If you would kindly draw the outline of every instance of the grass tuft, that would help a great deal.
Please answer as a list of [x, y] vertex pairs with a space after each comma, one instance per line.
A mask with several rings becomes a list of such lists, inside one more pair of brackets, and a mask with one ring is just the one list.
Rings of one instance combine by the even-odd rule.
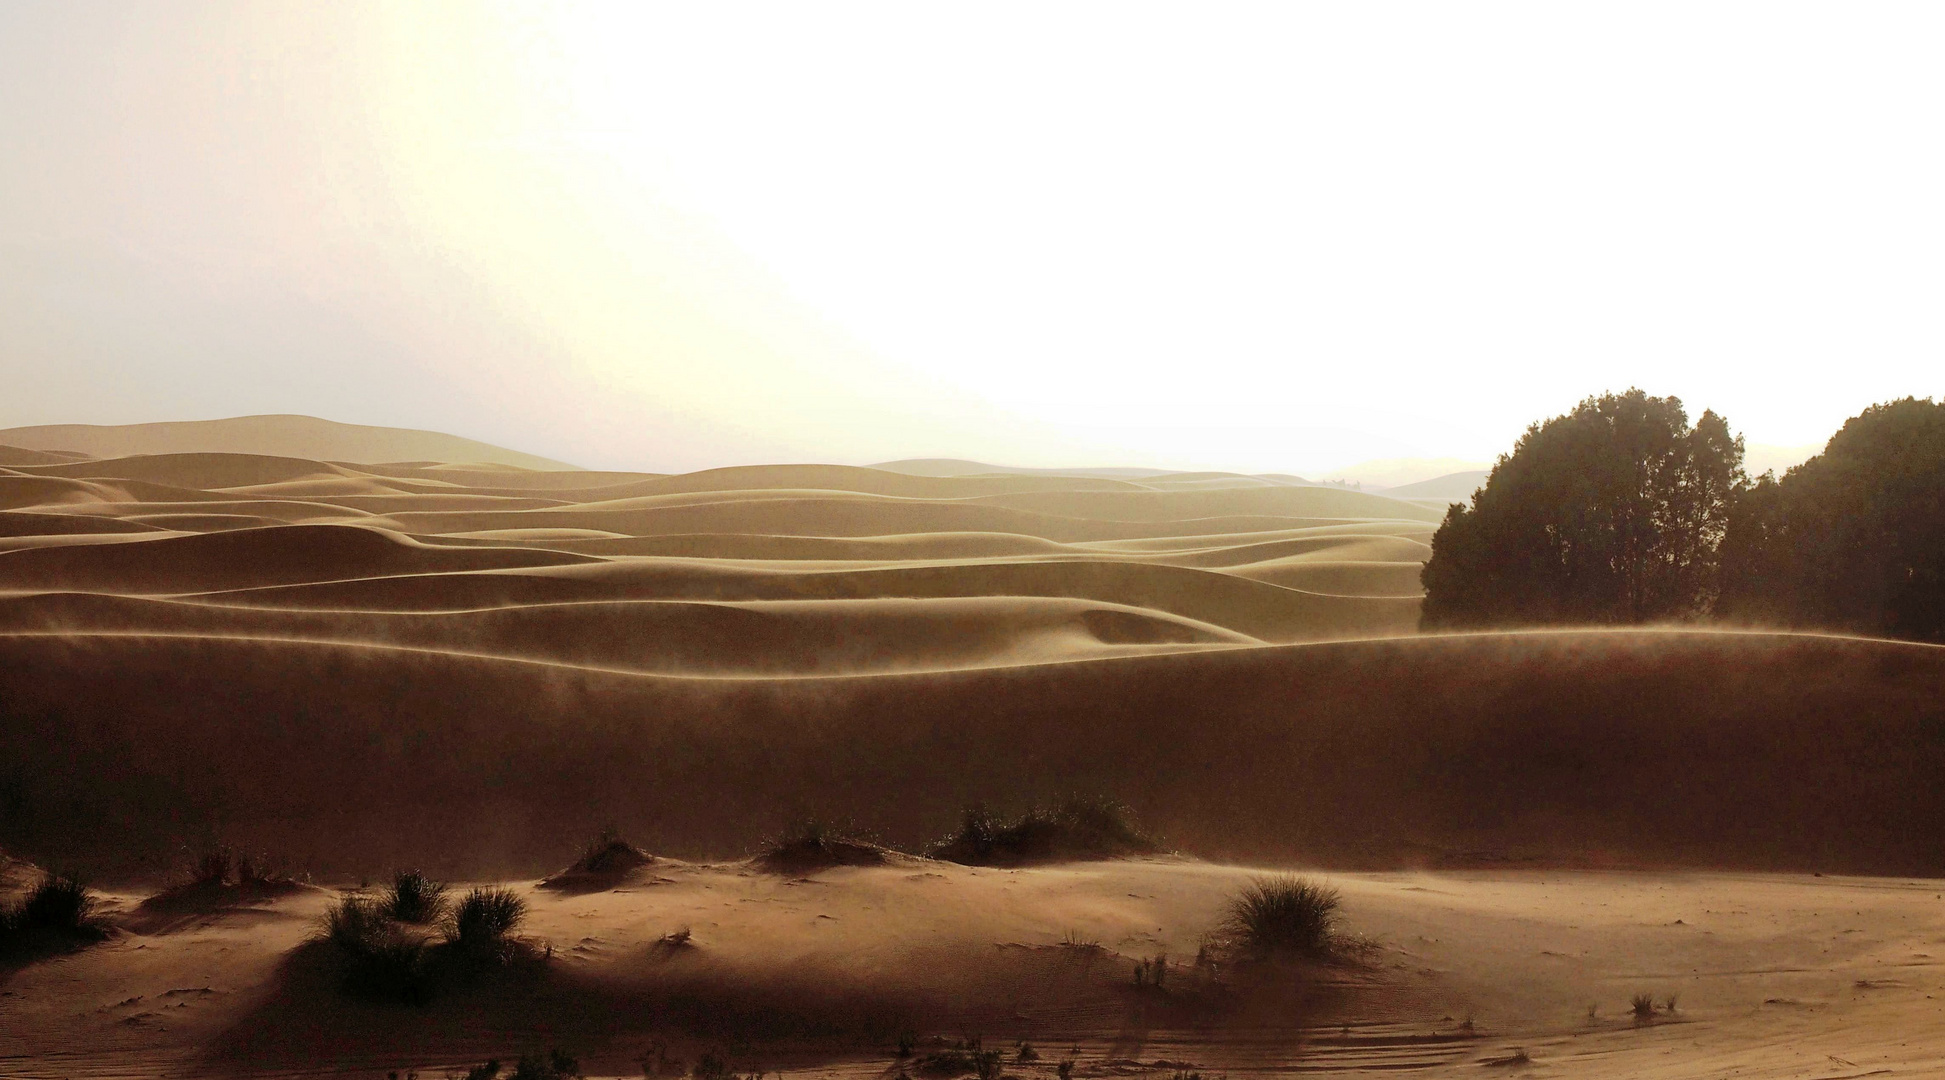
[[405, 931], [390, 917], [385, 903], [367, 896], [349, 896], [330, 909], [324, 917], [324, 938], [337, 949], [344, 962], [344, 984], [347, 991], [360, 996], [419, 1004], [431, 999], [432, 985], [423, 936]]
[[1100, 859], [1158, 852], [1161, 846], [1137, 827], [1129, 807], [1109, 799], [1077, 796], [1068, 798], [1049, 809], [1034, 808], [1009, 823], [979, 806], [966, 811], [959, 830], [931, 850], [932, 857], [968, 865], [1015, 865], [1077, 859]]
[[1332, 954], [1341, 896], [1334, 888], [1299, 877], [1283, 875], [1259, 879], [1231, 901], [1227, 929], [1244, 958], [1263, 961], [1303, 958], [1320, 960]]
[[885, 864], [888, 850], [874, 843], [839, 833], [813, 818], [766, 840], [756, 858], [757, 865], [772, 873], [799, 874], [841, 866], [871, 866]]
[[525, 918], [527, 903], [511, 890], [503, 888], [475, 888], [460, 902], [446, 920], [444, 931], [447, 942], [464, 955], [475, 960], [510, 958], [509, 937]]
[[104, 939], [108, 931], [93, 918], [97, 899], [77, 878], [48, 873], [28, 894], [16, 903], [0, 905], [0, 957], [25, 957], [66, 951]]
[[389, 916], [402, 923], [423, 924], [435, 922], [445, 913], [448, 904], [444, 885], [415, 870], [398, 872], [395, 876], [386, 905]]

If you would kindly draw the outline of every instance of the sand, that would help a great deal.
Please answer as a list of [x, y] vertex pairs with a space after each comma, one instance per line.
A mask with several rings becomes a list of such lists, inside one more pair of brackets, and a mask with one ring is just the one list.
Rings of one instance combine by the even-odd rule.
[[[1024, 1039], [1044, 1057], [1009, 1074], [1038, 1078], [1077, 1048], [1075, 1076], [1385, 1072], [1465, 1076], [1524, 1052], [1534, 1075], [1819, 1077], [1928, 1074], [1945, 1065], [1936, 1031], [1945, 1011], [1945, 975], [1937, 958], [1945, 911], [1934, 881], [1781, 875], [1564, 871], [1329, 873], [1316, 877], [1342, 890], [1347, 928], [1376, 944], [1363, 962], [1251, 984], [1211, 1006], [1190, 965], [1200, 939], [1255, 871], [1174, 857], [1010, 871], [925, 863], [780, 878], [741, 864], [651, 863], [609, 891], [562, 895], [515, 883], [533, 907], [524, 934], [555, 957], [539, 986], [461, 988], [420, 1007], [346, 1001], [323, 972], [323, 947], [306, 944], [338, 890], [316, 890], [161, 920], [144, 918], [133, 893], [113, 898], [131, 929], [86, 953], [11, 973], [0, 996], [0, 1066], [9, 1076], [304, 1075], [444, 1070], [555, 1046], [573, 1051], [594, 1076], [638, 1076], [658, 1056], [690, 1063], [713, 1050], [743, 1069], [858, 1077], [886, 1075], [901, 1031], [927, 1038], [977, 1035], [1010, 1053]], [[1140, 992], [1131, 985], [1134, 958], [1171, 957], [1171, 993]], [[1656, 998], [1656, 1015], [1637, 1022], [1628, 1003], [1638, 993]], [[689, 946], [665, 949], [661, 937], [686, 928]]]
[[[1044, 1058], [1007, 1072], [1037, 1080], [1073, 1045], [1079, 1076], [1403, 1069], [1470, 1075], [1525, 1050], [1537, 1073], [1597, 1076], [1921, 1074], [1945, 1052], [1936, 1030], [1945, 800], [1945, 648], [1849, 638], [1682, 628], [1418, 636], [1417, 580], [1441, 506], [1273, 478], [1115, 470], [1005, 472], [952, 463], [737, 468], [678, 476], [519, 468], [515, 462], [292, 452], [306, 429], [268, 425], [245, 454], [141, 442], [130, 458], [82, 459], [36, 447], [0, 453], [0, 824], [11, 853], [87, 873], [111, 898], [117, 936], [77, 955], [0, 969], [0, 1076], [425, 1074], [553, 1041], [610, 1075], [638, 1075], [651, 1041], [685, 1061], [718, 1047], [743, 1068], [886, 1077], [898, 1032], [1037, 1044]], [[535, 905], [527, 933], [556, 952], [539, 985], [468, 991], [419, 1010], [345, 1002], [305, 943], [338, 891], [407, 865], [460, 881], [512, 881]], [[923, 861], [781, 878], [739, 861], [776, 830], [816, 817], [920, 853], [976, 803], [1011, 812], [1075, 792], [1119, 799], [1177, 855], [998, 872]], [[1138, 956], [1190, 957], [1234, 891], [1260, 867], [1305, 867], [1343, 889], [1350, 929], [1378, 943], [1369, 962], [1252, 987], [1223, 1007], [1135, 995], [1127, 973]], [[160, 917], [138, 906], [203, 845], [275, 853], [316, 888]], [[615, 888], [568, 894], [531, 888], [610, 824], [659, 857]], [[1635, 992], [1679, 999], [1640, 1025], [1625, 1010]], [[7, 862], [0, 886], [16, 890], [32, 873]], [[656, 945], [687, 925], [693, 949]]]

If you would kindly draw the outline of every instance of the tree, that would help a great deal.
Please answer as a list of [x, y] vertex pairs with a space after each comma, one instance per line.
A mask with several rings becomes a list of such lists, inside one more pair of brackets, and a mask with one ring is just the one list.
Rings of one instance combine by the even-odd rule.
[[1945, 406], [1926, 399], [1907, 398], [1873, 406], [1847, 421], [1822, 452], [1778, 479], [1765, 474], [1737, 505], [1724, 551], [1722, 614], [1743, 621], [1803, 626], [1924, 640], [1945, 640]]
[[1433, 539], [1433, 552], [1421, 575], [1426, 592], [1422, 618], [1424, 628], [1577, 623], [1630, 623], [1693, 617], [1710, 611], [1718, 588], [1718, 559], [1736, 494], [1746, 483], [1742, 468], [1743, 444], [1720, 416], [1706, 411], [1691, 428], [1680, 400], [1632, 390], [1583, 400], [1571, 413], [1530, 426], [1510, 454], [1501, 456], [1471, 505], [1453, 504]]

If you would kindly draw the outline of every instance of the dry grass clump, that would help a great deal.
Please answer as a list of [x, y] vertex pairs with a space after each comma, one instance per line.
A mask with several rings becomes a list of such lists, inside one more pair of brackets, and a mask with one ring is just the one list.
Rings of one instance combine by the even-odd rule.
[[[442, 982], [452, 977], [470, 978], [485, 971], [509, 967], [535, 956], [531, 947], [511, 936], [527, 912], [525, 901], [509, 889], [476, 888], [448, 911], [440, 927], [443, 941], [434, 946], [422, 922], [417, 927], [397, 917], [397, 883], [386, 896], [352, 895], [341, 900], [324, 915], [321, 935], [342, 960], [344, 989], [361, 997], [421, 1004], [430, 1000]], [[416, 902], [426, 900], [427, 890], [412, 892]], [[443, 889], [432, 893], [444, 909]]]
[[96, 899], [80, 880], [48, 873], [25, 897], [14, 903], [0, 906], [0, 958], [26, 958], [40, 954], [66, 951], [104, 939], [108, 932], [94, 917]]
[[595, 891], [611, 887], [636, 868], [654, 863], [655, 857], [624, 839], [615, 828], [608, 827], [584, 846], [576, 860], [567, 868], [541, 882], [542, 887], [572, 892]]
[[471, 961], [505, 962], [513, 958], [511, 934], [525, 918], [527, 907], [525, 901], [512, 891], [504, 888], [474, 888], [456, 907], [443, 927], [446, 943]]
[[1258, 879], [1231, 901], [1225, 929], [1233, 946], [1243, 959], [1258, 961], [1329, 958], [1338, 944], [1336, 930], [1341, 896], [1335, 888], [1300, 877], [1283, 875]]
[[402, 923], [423, 924], [435, 922], [445, 913], [448, 904], [444, 885], [415, 870], [396, 873], [386, 904], [390, 917]]
[[1017, 865], [1068, 860], [1099, 859], [1154, 853], [1162, 848], [1136, 826], [1131, 811], [1124, 805], [1105, 798], [1071, 797], [1048, 809], [1034, 808], [1009, 823], [978, 806], [967, 810], [959, 830], [931, 850], [932, 857], [968, 865]]
[[772, 873], [801, 874], [842, 866], [873, 866], [886, 864], [890, 852], [879, 844], [837, 833], [821, 822], [810, 820], [766, 840], [754, 861], [759, 867]]
[[368, 896], [348, 896], [328, 911], [324, 919], [324, 937], [337, 949], [344, 963], [343, 978], [345, 989], [359, 996], [421, 1004], [429, 1000], [433, 992], [433, 980], [424, 936], [405, 929], [390, 917], [386, 904]]

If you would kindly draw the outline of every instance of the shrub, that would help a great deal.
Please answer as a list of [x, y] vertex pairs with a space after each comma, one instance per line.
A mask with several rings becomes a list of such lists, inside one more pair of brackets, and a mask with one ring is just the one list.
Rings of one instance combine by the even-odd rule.
[[90, 932], [96, 929], [91, 920], [95, 899], [78, 879], [49, 874], [14, 909], [12, 921], [21, 930], [44, 930], [73, 935]]
[[933, 857], [969, 865], [1013, 865], [1069, 859], [1097, 859], [1159, 851], [1159, 845], [1135, 826], [1130, 809], [1110, 799], [1078, 796], [1065, 799], [1051, 809], [1034, 808], [1008, 824], [979, 806], [966, 811], [960, 829], [932, 850]]
[[570, 868], [569, 873], [595, 875], [618, 875], [653, 861], [653, 856], [625, 840], [611, 825], [584, 847], [580, 856]]
[[392, 918], [405, 923], [422, 924], [434, 922], [444, 914], [447, 904], [444, 884], [430, 879], [418, 870], [401, 871], [395, 875], [387, 904], [388, 912]]
[[445, 936], [448, 942], [462, 952], [475, 957], [505, 954], [508, 936], [525, 919], [526, 902], [512, 891], [504, 888], [475, 888], [468, 893], [446, 921]]
[[342, 900], [325, 915], [325, 939], [338, 950], [343, 961], [345, 989], [362, 996], [419, 1004], [430, 999], [432, 988], [426, 962], [424, 938], [404, 931], [389, 917], [385, 905], [371, 897], [351, 896]]
[[205, 850], [199, 855], [191, 871], [193, 883], [207, 885], [223, 885], [230, 879], [235, 863], [235, 854], [231, 848], [220, 845]]
[[758, 866], [775, 873], [803, 873], [840, 866], [866, 866], [881, 865], [886, 862], [887, 849], [868, 841], [842, 835], [817, 820], [808, 820], [765, 841], [756, 859]]
[[1259, 879], [1231, 901], [1227, 928], [1242, 953], [1250, 959], [1322, 958], [1332, 951], [1340, 897], [1336, 889], [1298, 877], [1279, 876]]
[[1632, 1011], [1637, 1020], [1651, 1019], [1655, 1012], [1655, 1004], [1652, 996], [1644, 993], [1634, 994], [1631, 1000]]
[[517, 1064], [511, 1076], [511, 1080], [570, 1080], [584, 1076], [576, 1058], [557, 1048], [544, 1055], [537, 1053], [524, 1055]]

